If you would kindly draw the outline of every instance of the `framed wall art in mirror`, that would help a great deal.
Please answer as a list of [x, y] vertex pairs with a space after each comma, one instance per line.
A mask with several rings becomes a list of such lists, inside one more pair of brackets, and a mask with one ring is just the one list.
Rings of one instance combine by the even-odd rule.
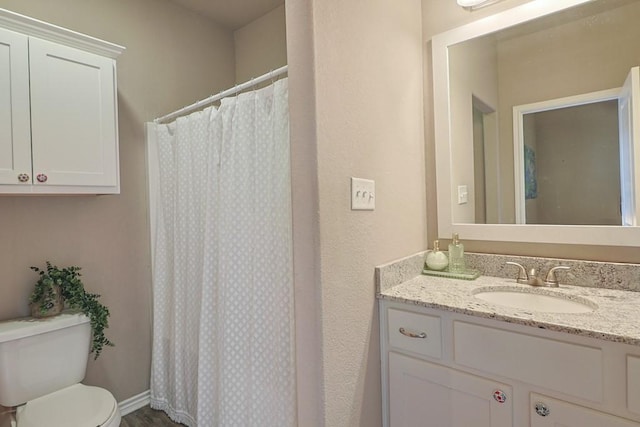
[[[432, 40], [438, 215], [438, 236], [446, 239], [455, 231], [472, 240], [627, 246], [638, 246], [640, 242], [640, 99], [639, 53], [640, 37], [640, 0], [535, 0], [435, 36]], [[458, 197], [460, 191], [466, 191], [466, 197]], [[576, 123], [589, 123], [590, 129]]]

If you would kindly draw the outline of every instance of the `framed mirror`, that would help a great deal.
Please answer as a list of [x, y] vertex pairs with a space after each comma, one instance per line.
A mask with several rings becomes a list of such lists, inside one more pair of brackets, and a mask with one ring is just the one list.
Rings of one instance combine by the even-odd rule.
[[437, 35], [432, 39], [438, 218], [438, 237], [449, 238], [454, 231], [471, 240], [627, 246], [640, 246], [640, 71], [640, 0], [536, 0]]

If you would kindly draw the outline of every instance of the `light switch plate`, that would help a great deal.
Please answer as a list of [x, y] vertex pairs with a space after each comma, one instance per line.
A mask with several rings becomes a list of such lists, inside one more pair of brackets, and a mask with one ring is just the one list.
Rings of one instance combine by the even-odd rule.
[[468, 189], [467, 185], [459, 185], [458, 188], [458, 204], [464, 204], [468, 203]]
[[375, 210], [375, 181], [366, 179], [351, 177], [351, 210]]

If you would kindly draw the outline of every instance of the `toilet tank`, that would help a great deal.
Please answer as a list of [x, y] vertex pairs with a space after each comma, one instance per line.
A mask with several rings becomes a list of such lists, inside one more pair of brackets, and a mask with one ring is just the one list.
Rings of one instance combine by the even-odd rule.
[[77, 313], [64, 313], [53, 317], [41, 319], [28, 317], [0, 322], [0, 406], [15, 406], [71, 385], [81, 382], [85, 375], [91, 336], [90, 320], [85, 316]]

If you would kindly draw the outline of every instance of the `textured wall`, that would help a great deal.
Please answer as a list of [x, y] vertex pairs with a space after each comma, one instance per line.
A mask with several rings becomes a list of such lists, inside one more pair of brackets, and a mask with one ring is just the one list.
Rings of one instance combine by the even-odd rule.
[[[374, 280], [374, 265], [422, 250], [426, 247], [425, 194], [422, 93], [423, 79], [422, 68], [423, 46], [421, 39], [421, 3], [417, 0], [381, 0], [363, 1], [313, 0], [313, 21], [316, 91], [317, 171], [319, 202], [320, 283], [324, 416], [325, 426], [381, 426], [379, 330]], [[372, 211], [350, 211], [350, 180], [352, 176], [376, 180], [376, 210]]]
[[[474, 144], [469, 143], [474, 141], [474, 126], [472, 110], [475, 97], [491, 111], [496, 111], [498, 104], [498, 78], [496, 50], [491, 39], [484, 38], [472, 43], [459, 44], [449, 52], [451, 65], [450, 86], [451, 109], [453, 119], [451, 128], [452, 150], [452, 156], [455, 161], [456, 166], [452, 171], [452, 183], [455, 194], [458, 185], [468, 185], [469, 200], [467, 204], [455, 205], [452, 210], [452, 215], [457, 222], [470, 223], [477, 222], [476, 215], [476, 204], [479, 198], [475, 183], [474, 174], [476, 170], [474, 166]], [[487, 182], [492, 183], [498, 180], [494, 177], [495, 163], [486, 167], [489, 176]], [[496, 142], [487, 140], [483, 142], [494, 151]]]
[[282, 5], [261, 17], [234, 32], [235, 49], [236, 83], [241, 83], [287, 64], [287, 56], [285, 14], [285, 7]]
[[148, 390], [149, 381], [151, 330], [151, 289], [145, 153], [144, 122], [231, 86], [234, 80], [233, 33], [214, 26], [208, 21], [165, 0], [55, 0], [0, 0], [0, 7], [123, 45], [128, 48], [118, 60], [118, 72], [121, 194], [108, 196], [0, 196], [0, 270], [2, 274], [0, 306], [0, 318], [9, 318], [28, 314], [27, 299], [37, 276], [28, 267], [49, 260], [61, 266], [76, 265], [83, 267], [84, 282], [89, 291], [99, 293], [111, 312], [111, 325], [107, 332], [117, 347], [106, 349], [100, 359], [90, 362], [86, 383], [100, 385], [112, 390], [119, 401]]
[[286, 5], [287, 56], [289, 75], [290, 130], [292, 171], [293, 260], [294, 272], [298, 416], [298, 425], [311, 427], [324, 425], [323, 414], [324, 406], [322, 372], [321, 313], [322, 307], [320, 301], [321, 292], [319, 222], [319, 205], [317, 171], [317, 143], [315, 58], [314, 52], [313, 15], [313, 5], [311, 0], [287, 0]]

